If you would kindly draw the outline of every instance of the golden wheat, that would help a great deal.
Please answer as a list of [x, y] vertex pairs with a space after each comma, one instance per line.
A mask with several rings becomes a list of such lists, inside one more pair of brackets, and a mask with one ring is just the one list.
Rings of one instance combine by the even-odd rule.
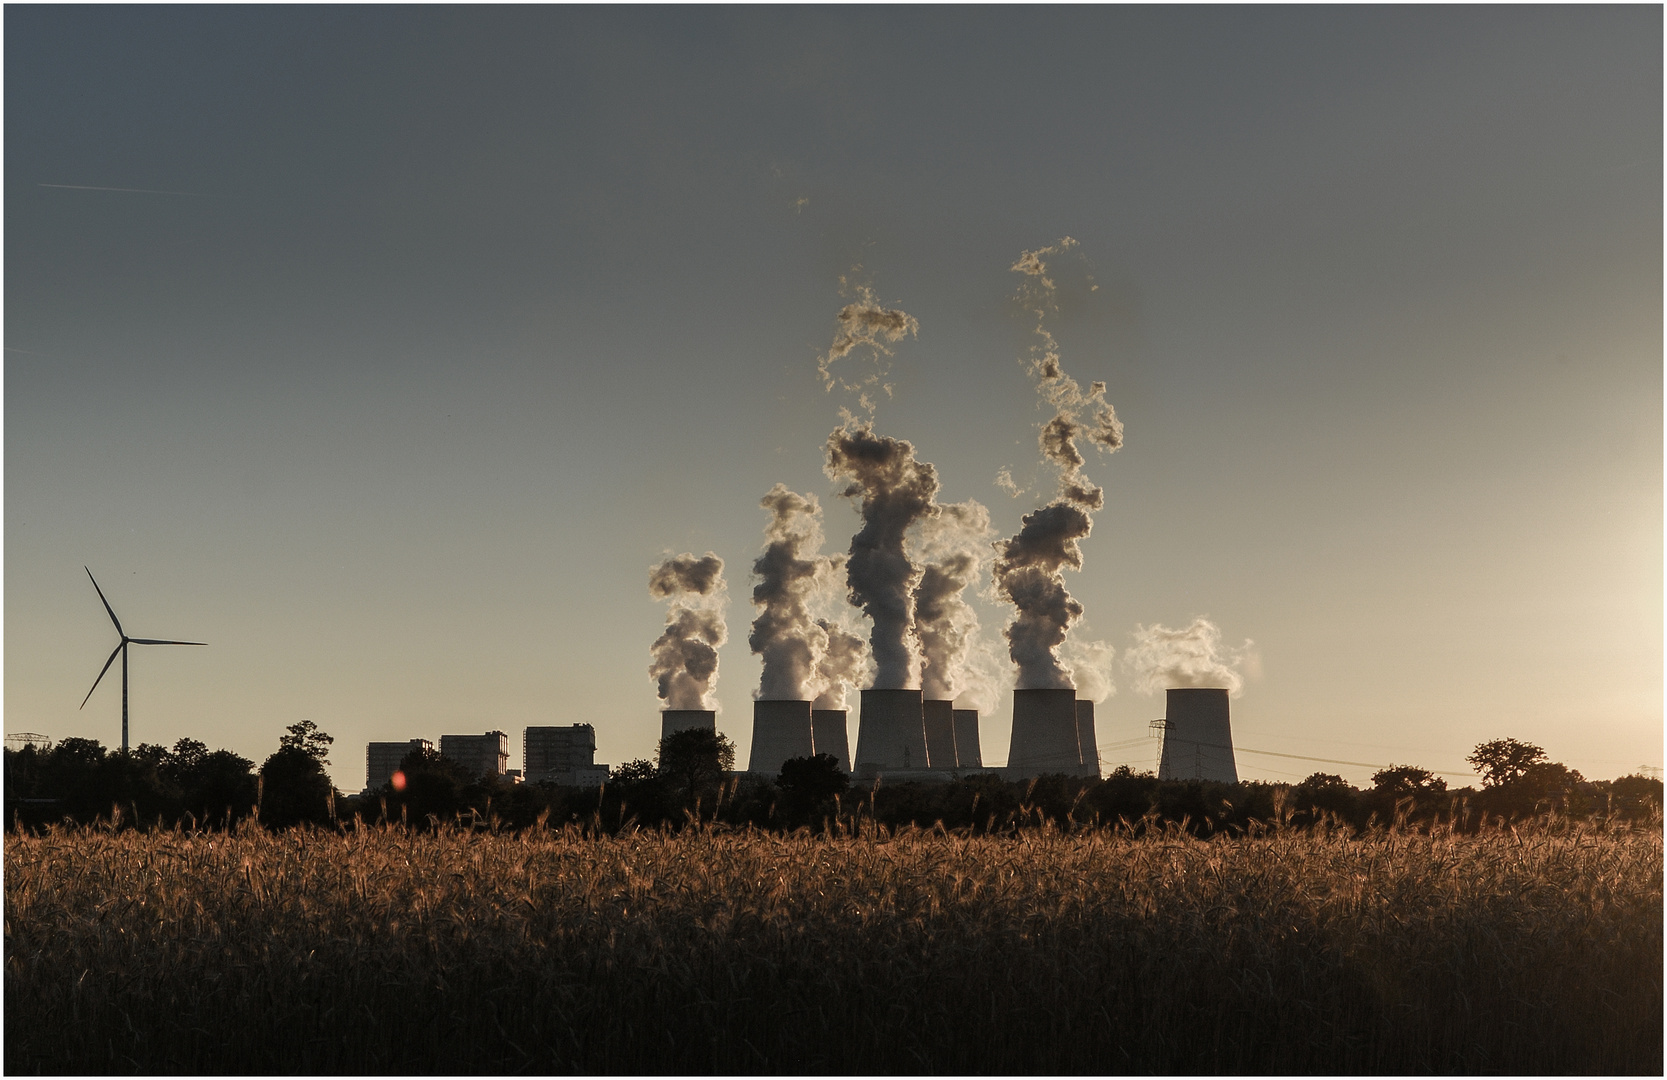
[[1274, 830], [1232, 840], [1045, 827], [993, 838], [914, 830], [832, 838], [711, 830], [590, 837], [575, 829], [510, 833], [376, 829], [216, 834], [63, 829], [5, 838], [6, 1071], [377, 1072], [623, 1072], [1656, 1071], [1661, 1070], [1662, 838], [1659, 829], [1550, 824], [1477, 834]]

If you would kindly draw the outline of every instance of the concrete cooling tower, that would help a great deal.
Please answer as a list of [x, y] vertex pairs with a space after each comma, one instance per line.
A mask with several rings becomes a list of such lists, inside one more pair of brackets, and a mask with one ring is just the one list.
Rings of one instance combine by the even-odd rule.
[[928, 767], [929, 756], [925, 737], [923, 695], [920, 689], [868, 689], [861, 692], [856, 764], [859, 772], [871, 766], [881, 769], [923, 769]]
[[1076, 704], [1077, 738], [1083, 775], [1098, 779], [1101, 775], [1094, 719], [1094, 701], [1078, 700]]
[[1073, 689], [1015, 689], [1014, 694], [1013, 724], [1007, 773], [1010, 777], [1023, 779], [1046, 774], [1081, 775], [1084, 771], [1078, 741], [1077, 701]]
[[750, 758], [747, 771], [773, 776], [779, 773], [784, 762], [791, 758], [811, 756], [814, 752], [812, 730], [812, 703], [808, 700], [754, 700], [754, 720]]
[[847, 712], [843, 710], [827, 710], [813, 709], [811, 716], [814, 749], [817, 754], [829, 754], [838, 759], [840, 770], [850, 773], [851, 769], [847, 724]]
[[662, 710], [662, 739], [678, 731], [696, 729], [715, 731], [715, 710]]
[[957, 756], [956, 765], [961, 769], [982, 768], [981, 751], [977, 711], [956, 709], [952, 712]]
[[1158, 776], [1160, 780], [1183, 779], [1199, 779], [1233, 783], [1238, 781], [1230, 727], [1228, 690], [1215, 688], [1171, 688], [1166, 691], [1166, 715]]
[[953, 702], [948, 700], [929, 700], [923, 700], [923, 717], [929, 767], [939, 769], [955, 768], [957, 760]]

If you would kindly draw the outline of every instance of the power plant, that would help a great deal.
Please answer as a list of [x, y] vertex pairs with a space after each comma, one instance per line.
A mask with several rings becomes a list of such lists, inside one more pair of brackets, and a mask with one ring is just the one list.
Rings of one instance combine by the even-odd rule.
[[836, 758], [842, 771], [849, 773], [851, 769], [847, 724], [847, 711], [843, 709], [812, 709], [813, 748], [817, 754], [828, 754]]
[[958, 769], [978, 769], [983, 768], [978, 721], [978, 714], [976, 710], [955, 709], [952, 713], [957, 757], [956, 762]]
[[[1014, 691], [1013, 727], [1006, 775], [1013, 778], [1026, 778], [1049, 774], [1099, 777], [1099, 765], [1092, 732], [1093, 703], [1076, 701], [1074, 689], [1018, 689]], [[1089, 754], [1085, 755], [1081, 730], [1085, 721], [1088, 729]]]
[[927, 769], [930, 762], [925, 735], [923, 695], [920, 689], [864, 689], [861, 693], [856, 761], [857, 773], [864, 774], [885, 770]]
[[813, 731], [812, 702], [808, 700], [755, 700], [753, 732], [748, 772], [772, 775], [779, 773], [783, 763], [791, 758], [808, 757], [815, 753]]
[[1159, 780], [1198, 779], [1238, 784], [1229, 715], [1229, 691], [1225, 688], [1171, 688], [1166, 691], [1166, 715], [1162, 725], [1163, 740], [1158, 776]]
[[957, 759], [953, 712], [953, 702], [948, 700], [923, 699], [923, 724], [928, 756], [927, 768], [955, 768]]
[[716, 731], [715, 710], [691, 709], [667, 709], [661, 711], [661, 738], [663, 739], [679, 731], [694, 729]]

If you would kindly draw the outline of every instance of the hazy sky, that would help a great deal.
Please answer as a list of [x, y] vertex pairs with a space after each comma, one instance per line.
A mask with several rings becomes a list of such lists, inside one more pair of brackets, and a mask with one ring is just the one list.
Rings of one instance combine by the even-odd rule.
[[[962, 9], [104, 8], [5, 8], [5, 729], [120, 742], [119, 679], [76, 710], [116, 638], [81, 566], [90, 565], [131, 634], [204, 640], [210, 647], [134, 649], [133, 742], [196, 738], [262, 760], [286, 725], [310, 717], [335, 736], [337, 784], [362, 787], [365, 741], [505, 729], [518, 766], [524, 725], [594, 722], [601, 762], [650, 755], [659, 725], [648, 651], [665, 613], [646, 591], [648, 567], [669, 552], [716, 552], [728, 563], [730, 643], [721, 651], [719, 723], [747, 752], [759, 663], [747, 648], [749, 568], [762, 543], [760, 497], [777, 482], [824, 500], [830, 549], [844, 549], [858, 520], [822, 472], [822, 446], [848, 398], [824, 392], [816, 370], [852, 272], [920, 324], [901, 344], [877, 423], [938, 467], [945, 500], [979, 499], [1008, 536], [1047, 486], [1013, 260], [1066, 234], [1080, 242], [1055, 330], [1070, 374], [1108, 383], [1127, 443], [1086, 468], [1108, 497], [1069, 586], [1087, 610], [1076, 635], [1128, 651], [1136, 626], [1209, 618], [1256, 654], [1232, 721], [1242, 748], [1456, 771], [1475, 742], [1517, 736], [1596, 778], [1662, 763], [1662, 12], [1659, 7]], [[1120, 659], [1097, 723], [1108, 761], [1153, 766], [1162, 696], [1142, 696]], [[1373, 769], [1243, 753], [1242, 776], [1292, 780], [1322, 768], [1362, 784]], [[986, 761], [1006, 758], [1010, 703], [982, 718]], [[980, 599], [984, 638], [997, 642], [1008, 611]], [[1003, 466], [1031, 492], [1013, 499], [993, 482]]]

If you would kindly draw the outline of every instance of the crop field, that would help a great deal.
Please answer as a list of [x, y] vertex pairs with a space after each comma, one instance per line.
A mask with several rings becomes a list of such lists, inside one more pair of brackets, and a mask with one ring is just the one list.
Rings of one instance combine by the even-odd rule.
[[5, 1067], [7, 1072], [296, 1072], [875, 1073], [1360, 1072], [1659, 1073], [1662, 1068], [1662, 838], [1660, 823], [1622, 827], [1552, 821], [1478, 832], [1276, 829], [1200, 841], [1177, 830], [1032, 828], [1001, 837], [869, 828], [863, 835], [774, 835], [705, 827], [598, 837], [573, 827], [506, 832], [388, 828], [197, 833], [79, 828], [5, 836]]

